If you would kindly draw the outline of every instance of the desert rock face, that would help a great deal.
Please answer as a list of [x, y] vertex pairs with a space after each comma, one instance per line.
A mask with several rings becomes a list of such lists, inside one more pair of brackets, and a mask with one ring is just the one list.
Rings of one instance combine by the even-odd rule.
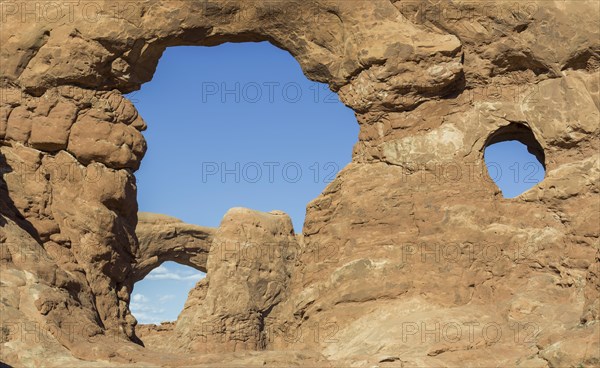
[[[155, 1], [108, 1], [69, 3], [0, 3], [0, 200], [1, 362], [17, 366], [75, 366], [280, 365], [310, 365], [591, 367], [600, 364], [600, 168], [599, 155], [600, 64], [599, 5], [596, 1], [468, 2], [388, 1]], [[289, 218], [284, 213], [231, 209], [217, 229], [189, 225], [161, 215], [137, 214], [135, 173], [146, 151], [144, 119], [124, 96], [149, 81], [166, 46], [214, 44], [265, 40], [292, 53], [309, 79], [327, 83], [356, 114], [361, 131], [350, 163], [317, 199], [308, 204], [303, 234], [294, 234]], [[208, 272], [191, 292], [179, 320], [167, 328], [137, 327], [128, 305], [133, 284], [168, 259]], [[490, 178], [483, 162], [483, 148], [506, 138], [521, 140], [545, 164], [546, 178], [535, 187], [515, 199], [504, 199]]]
[[215, 229], [187, 224], [175, 218], [163, 215], [140, 212], [138, 216], [138, 223], [136, 229], [139, 247], [134, 270], [134, 282], [142, 279], [151, 271], [166, 261], [174, 261], [197, 269], [206, 273], [208, 255], [214, 238]]
[[291, 220], [285, 213], [277, 211], [263, 213], [241, 208], [233, 208], [226, 213], [214, 237], [208, 258], [206, 278], [198, 283], [190, 294], [187, 302], [175, 325], [173, 345], [186, 351], [197, 352], [215, 352], [249, 350], [264, 350], [269, 344], [266, 326], [271, 326], [278, 322], [278, 311], [282, 303], [291, 298], [289, 285], [294, 264], [292, 261], [299, 251]]

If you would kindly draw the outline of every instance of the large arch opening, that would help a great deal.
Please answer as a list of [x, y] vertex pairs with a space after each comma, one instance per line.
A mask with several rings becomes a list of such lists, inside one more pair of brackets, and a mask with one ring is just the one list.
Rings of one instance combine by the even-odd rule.
[[[232, 207], [245, 207], [261, 211], [282, 210], [291, 216], [296, 233], [302, 231], [307, 204], [318, 196], [352, 158], [352, 148], [358, 138], [358, 126], [353, 111], [341, 103], [337, 95], [329, 90], [328, 85], [307, 80], [297, 61], [288, 53], [266, 42], [253, 43], [227, 43], [216, 46], [180, 46], [167, 48], [160, 60], [152, 80], [128, 96], [149, 126], [144, 133], [148, 149], [140, 168], [136, 173], [139, 210], [147, 213], [139, 217], [141, 226], [155, 226], [174, 221], [173, 231], [147, 231], [148, 237], [140, 238], [140, 249], [151, 256], [140, 260], [135, 277], [137, 281], [130, 299], [132, 313], [141, 325], [175, 320], [195, 283], [174, 283], [168, 297], [161, 293], [164, 275], [184, 264], [196, 268], [189, 278], [198, 278], [198, 271], [206, 271], [207, 245], [225, 213]], [[181, 225], [164, 215], [174, 216], [196, 229], [186, 229], [185, 234], [193, 234], [194, 241], [180, 244], [169, 237], [182, 237]], [[166, 301], [176, 306], [163, 316]], [[154, 249], [153, 243], [167, 244], [160, 249]], [[156, 302], [151, 308], [143, 303]]]
[[497, 130], [488, 137], [484, 147], [484, 158], [489, 175], [501, 191], [505, 198], [514, 198], [528, 190], [544, 179], [545, 171], [545, 154], [542, 147], [531, 130], [524, 124], [512, 123]]
[[351, 161], [352, 149], [358, 138], [358, 127], [352, 110], [341, 103], [336, 94], [330, 91], [327, 85], [308, 80], [297, 62], [289, 53], [266, 42], [250, 43], [227, 43], [216, 46], [180, 46], [167, 48], [159, 62], [152, 81], [143, 85], [141, 90], [128, 95], [149, 125], [144, 135], [148, 143], [148, 151], [136, 176], [138, 185], [138, 202], [141, 211], [173, 215], [188, 223], [216, 227], [227, 210], [234, 207], [246, 207], [262, 211], [281, 210], [289, 214], [293, 221], [296, 232], [300, 232], [304, 221], [306, 204], [319, 195], [328, 183], [334, 179], [338, 171]]

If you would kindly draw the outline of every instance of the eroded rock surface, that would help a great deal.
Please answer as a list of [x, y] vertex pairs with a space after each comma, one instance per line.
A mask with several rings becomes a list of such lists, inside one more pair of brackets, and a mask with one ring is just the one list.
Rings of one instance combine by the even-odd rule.
[[294, 263], [290, 262], [298, 255], [299, 251], [291, 220], [286, 214], [278, 211], [264, 213], [241, 208], [233, 208], [226, 213], [214, 237], [208, 258], [207, 276], [197, 284], [190, 294], [185, 306], [176, 323], [173, 344], [189, 352], [215, 352], [249, 350], [264, 350], [268, 344], [268, 336], [264, 326], [275, 325], [280, 304], [290, 298], [289, 284]]
[[[593, 367], [600, 364], [600, 270], [599, 123], [600, 13], [597, 1], [468, 2], [390, 1], [153, 1], [125, 2], [110, 0], [73, 3], [0, 3], [0, 256], [2, 362], [17, 366], [71, 366], [294, 365]], [[164, 48], [179, 45], [214, 45], [227, 42], [267, 41], [292, 53], [308, 78], [327, 83], [356, 114], [360, 130], [352, 161], [308, 208], [303, 233], [294, 235], [286, 215], [233, 209], [218, 229], [187, 225], [168, 218], [137, 214], [135, 174], [145, 153], [144, 120], [124, 96], [151, 79]], [[164, 349], [142, 348], [128, 305], [133, 283], [166, 259], [205, 268], [209, 275], [191, 291], [186, 307], [170, 333], [165, 330]], [[524, 140], [545, 161], [546, 177], [540, 184], [515, 199], [504, 199], [490, 179], [483, 162], [483, 148], [497, 136]], [[243, 249], [269, 249], [272, 243], [277, 251], [250, 257], [234, 256]]]
[[216, 229], [187, 224], [178, 219], [169, 216], [142, 212], [138, 214], [138, 224], [136, 228], [136, 233], [139, 244], [138, 253], [136, 257], [137, 263], [133, 271], [135, 281], [141, 280], [152, 270], [166, 261], [172, 261], [195, 268], [202, 272], [206, 272], [208, 256]]

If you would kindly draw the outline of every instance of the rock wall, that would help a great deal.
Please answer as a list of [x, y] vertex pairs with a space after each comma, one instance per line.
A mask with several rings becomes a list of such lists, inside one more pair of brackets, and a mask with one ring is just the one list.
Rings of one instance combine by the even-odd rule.
[[[59, 3], [0, 2], [0, 206], [2, 361], [19, 366], [47, 364], [47, 359], [70, 365], [101, 364], [248, 364], [368, 364], [416, 366], [593, 366], [599, 363], [600, 275], [599, 126], [599, 9], [596, 1], [535, 1], [523, 3], [396, 1], [110, 1]], [[327, 83], [355, 113], [361, 130], [352, 161], [308, 208], [302, 236], [293, 234], [286, 216], [233, 209], [218, 229], [199, 228], [168, 240], [169, 228], [189, 228], [169, 220], [138, 223], [134, 173], [145, 153], [144, 120], [124, 96], [150, 80], [165, 47], [265, 40], [292, 53], [309, 79]], [[133, 283], [168, 258], [208, 269], [208, 279], [196, 285], [165, 349], [188, 354], [158, 354], [141, 347], [128, 306]], [[483, 148], [500, 139], [521, 139], [543, 162], [547, 177], [538, 185], [515, 199], [504, 199], [490, 179], [483, 162]], [[215, 244], [285, 244], [284, 256], [224, 259]], [[234, 296], [243, 302], [226, 303]]]
[[172, 345], [185, 351], [211, 353], [216, 352], [250, 350], [265, 350], [269, 344], [268, 327], [278, 322], [278, 311], [283, 303], [291, 297], [289, 285], [294, 264], [290, 262], [299, 251], [291, 220], [285, 213], [277, 211], [263, 213], [241, 208], [233, 208], [227, 212], [213, 240], [208, 258], [206, 278], [200, 281], [191, 292], [175, 326]]

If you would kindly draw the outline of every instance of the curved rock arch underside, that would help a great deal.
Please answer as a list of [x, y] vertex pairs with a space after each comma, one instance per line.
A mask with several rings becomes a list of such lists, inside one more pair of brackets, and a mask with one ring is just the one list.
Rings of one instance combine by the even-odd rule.
[[[369, 0], [365, 1], [108, 1], [87, 2], [0, 2], [0, 99], [0, 205], [2, 361], [10, 365], [112, 366], [127, 365], [263, 364], [421, 366], [591, 366], [599, 363], [599, 123], [599, 6], [596, 1], [482, 2]], [[150, 80], [166, 46], [266, 41], [292, 53], [309, 79], [327, 83], [355, 113], [361, 130], [350, 163], [318, 198], [309, 203], [302, 235], [295, 234], [285, 213], [231, 209], [218, 229], [201, 228], [145, 214], [136, 237], [137, 215], [135, 173], [145, 152], [144, 121], [125, 95]], [[133, 284], [167, 259], [208, 271], [208, 276], [193, 289], [178, 321], [160, 338], [161, 347], [141, 346], [128, 305]], [[531, 132], [543, 150], [547, 176], [538, 185], [514, 199], [504, 199], [487, 174], [482, 153], [490, 135], [511, 123]]]

